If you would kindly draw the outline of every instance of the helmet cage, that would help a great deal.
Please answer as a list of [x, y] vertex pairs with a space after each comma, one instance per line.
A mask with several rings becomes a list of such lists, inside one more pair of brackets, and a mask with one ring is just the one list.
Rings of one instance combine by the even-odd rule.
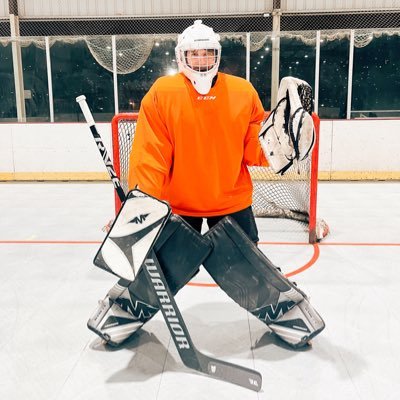
[[184, 61], [187, 67], [191, 69], [196, 72], [206, 72], [212, 70], [218, 62], [218, 53], [219, 53], [217, 49], [202, 49], [200, 50], [188, 50], [184, 51]]

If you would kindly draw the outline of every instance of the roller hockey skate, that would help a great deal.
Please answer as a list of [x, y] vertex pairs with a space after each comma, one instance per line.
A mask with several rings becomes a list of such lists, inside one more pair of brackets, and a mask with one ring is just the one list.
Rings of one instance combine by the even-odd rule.
[[135, 308], [129, 300], [122, 297], [115, 299], [111, 299], [108, 295], [106, 298], [99, 301], [98, 306], [89, 320], [87, 324], [88, 328], [98, 335], [108, 344], [112, 346], [118, 346], [126, 340], [139, 329], [143, 326], [143, 325], [157, 310], [150, 306], [138, 301]]
[[304, 298], [301, 302], [297, 304], [281, 317], [271, 323], [267, 324], [274, 334], [294, 349], [299, 349], [310, 345], [310, 340], [322, 331], [325, 327], [325, 323], [309, 302], [307, 298]]

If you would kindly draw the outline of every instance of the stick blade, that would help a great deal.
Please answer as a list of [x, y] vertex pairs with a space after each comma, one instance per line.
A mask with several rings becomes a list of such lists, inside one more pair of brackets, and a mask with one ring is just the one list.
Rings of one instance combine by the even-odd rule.
[[201, 371], [211, 377], [241, 386], [254, 391], [259, 392], [262, 387], [262, 375], [257, 371], [234, 364], [208, 357], [197, 351], [197, 356], [201, 366]]

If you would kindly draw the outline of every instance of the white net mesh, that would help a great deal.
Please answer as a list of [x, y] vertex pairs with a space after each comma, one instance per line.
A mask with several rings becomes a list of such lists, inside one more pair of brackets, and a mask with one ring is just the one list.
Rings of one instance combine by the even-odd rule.
[[[152, 35], [148, 36], [140, 35], [125, 35], [123, 36], [117, 36], [115, 40], [117, 73], [122, 74], [126, 74], [134, 72], [140, 68], [146, 61], [150, 54], [154, 44], [154, 39]], [[112, 38], [108, 36], [102, 36], [100, 37], [94, 37], [86, 38], [86, 42], [91, 53], [99, 64], [113, 73], [113, 61]]]

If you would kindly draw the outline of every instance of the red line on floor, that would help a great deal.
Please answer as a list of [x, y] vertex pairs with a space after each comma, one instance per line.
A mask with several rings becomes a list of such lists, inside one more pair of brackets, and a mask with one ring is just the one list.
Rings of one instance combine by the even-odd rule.
[[[91, 240], [87, 241], [77, 240], [0, 240], [0, 244], [101, 244], [103, 241], [97, 241]], [[326, 241], [317, 243], [320, 246], [396, 246], [400, 246], [400, 243], [380, 243], [358, 242], [324, 242]], [[260, 245], [297, 245], [306, 246], [311, 244], [304, 242], [274, 242], [262, 241], [257, 243]]]
[[[320, 253], [319, 246], [371, 246], [395, 247], [400, 246], [400, 243], [373, 243], [341, 242], [322, 242], [324, 243], [313, 244], [313, 254], [310, 260], [304, 265], [284, 275], [290, 277], [298, 274], [310, 268], [318, 260]], [[76, 244], [101, 244], [101, 241], [78, 241], [46, 240], [0, 240], [0, 244]], [[301, 242], [266, 242], [265, 241], [257, 243], [260, 245], [309, 245], [309, 243]], [[215, 287], [218, 285], [214, 283], [190, 282], [186, 285], [197, 287]]]
[[[313, 254], [311, 258], [306, 264], [299, 268], [284, 275], [287, 277], [290, 277], [298, 274], [306, 270], [312, 266], [317, 260], [319, 257], [320, 253], [318, 244], [313, 244]], [[214, 287], [219, 285], [215, 284], [208, 284], [197, 282], [190, 282], [186, 285], [190, 286], [205, 287], [203, 286], [210, 287]]]
[[313, 244], [314, 251], [313, 254], [312, 258], [303, 266], [293, 271], [286, 274], [285, 275], [286, 277], [290, 277], [298, 274], [308, 269], [309, 268], [318, 260], [320, 253], [318, 244]]
[[[323, 241], [325, 242], [318, 242], [319, 247], [320, 246], [400, 246], [400, 243], [380, 243], [358, 242], [329, 242]], [[258, 245], [303, 245], [301, 246], [309, 245], [309, 243], [305, 242], [271, 242], [261, 241], [263, 242], [258, 242]]]
[[0, 240], [0, 244], [100, 244], [103, 242], [101, 241], [74, 241], [68, 240], [70, 241], [54, 240]]
[[189, 286], [202, 287], [217, 287], [218, 285], [214, 283], [210, 283], [194, 282], [189, 282], [185, 285]]
[[320, 246], [368, 246], [374, 247], [375, 246], [381, 246], [385, 247], [388, 246], [392, 246], [397, 247], [395, 246], [400, 246], [400, 243], [370, 243], [366, 242], [364, 243], [358, 242], [360, 243], [354, 242], [322, 242], [324, 243], [319, 243]]

